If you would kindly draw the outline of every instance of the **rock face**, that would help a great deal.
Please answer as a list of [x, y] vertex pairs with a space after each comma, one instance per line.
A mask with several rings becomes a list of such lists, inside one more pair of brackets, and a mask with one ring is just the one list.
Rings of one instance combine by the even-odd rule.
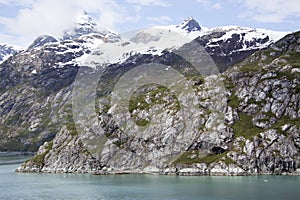
[[34, 41], [28, 48], [28, 49], [32, 49], [38, 47], [40, 47], [48, 43], [57, 42], [58, 42], [58, 40], [51, 36], [47, 35], [43, 35], [41, 36], [40, 36], [34, 40]]
[[191, 17], [190, 17], [186, 19], [181, 23], [181, 24], [177, 26], [179, 28], [189, 32], [197, 31], [201, 31], [201, 28], [199, 24], [196, 20]]
[[0, 65], [0, 111], [1, 115], [0, 124], [0, 151], [35, 151], [46, 141], [51, 141], [63, 125], [71, 126], [72, 120], [68, 118], [68, 110], [70, 110], [72, 84], [76, 77], [79, 68], [77, 59], [92, 54], [92, 46], [98, 43], [113, 42], [119, 40], [119, 36], [115, 34], [107, 32], [100, 33], [96, 32], [80, 36], [71, 40], [69, 39], [59, 41], [50, 36], [41, 36], [36, 39], [28, 49], [17, 54], [7, 60]]
[[[266, 35], [250, 36], [253, 32], [248, 29], [217, 29], [198, 37], [195, 41], [204, 48], [224, 73], [205, 73], [201, 76], [187, 60], [167, 49], [157, 53], [150, 52], [130, 53], [122, 62], [87, 65], [94, 61], [81, 62], [104, 54], [97, 46], [105, 47], [130, 45], [133, 41], [123, 42], [119, 35], [108, 31], [99, 32], [94, 30], [96, 25], [86, 13], [72, 29], [67, 31], [63, 39], [57, 40], [49, 36], [40, 36], [30, 48], [11, 57], [0, 65], [0, 151], [37, 151], [35, 157], [25, 163], [16, 171], [25, 172], [89, 172], [102, 174], [113, 173], [149, 173], [191, 175], [237, 175], [260, 174], [299, 174], [299, 144], [300, 86], [299, 71], [300, 33], [295, 33], [287, 36], [269, 48], [274, 41]], [[128, 92], [128, 88], [138, 81], [144, 81], [158, 66], [165, 66], [154, 78], [166, 84], [148, 83], [136, 88], [131, 95], [125, 95], [129, 103], [125, 105], [126, 113], [118, 103], [121, 94]], [[185, 31], [198, 34], [202, 31], [199, 24], [190, 19], [181, 24]], [[143, 73], [127, 79], [127, 84], [118, 84], [124, 76], [141, 65], [146, 67]], [[187, 57], [196, 54], [194, 42], [175, 50], [188, 52]], [[135, 38], [140, 42], [155, 41], [160, 39], [141, 34]], [[183, 74], [178, 78], [169, 75], [170, 72]], [[80, 91], [88, 95], [80, 102]], [[95, 99], [90, 98], [90, 91], [95, 92]], [[96, 88], [89, 88], [91, 84], [96, 84]], [[95, 81], [97, 74], [103, 75]], [[204, 65], [203, 73], [209, 67]], [[73, 105], [79, 102], [79, 109]], [[96, 112], [90, 114], [90, 109]], [[82, 91], [75, 89], [79, 86]]]
[[266, 48], [278, 39], [284, 36], [282, 33], [274, 33], [275, 36], [268, 35], [262, 30], [232, 26], [228, 26], [214, 29], [196, 39], [205, 49], [211, 56], [214, 60], [218, 67], [221, 72], [225, 71], [228, 67], [238, 63], [242, 61], [249, 56], [254, 52], [260, 49]]
[[[243, 175], [266, 174], [281, 174], [300, 175], [300, 156], [299, 152], [300, 138], [300, 76], [299, 72], [300, 60], [300, 32], [285, 37], [269, 48], [256, 52], [237, 65], [230, 68], [223, 73], [204, 77], [200, 75], [190, 75], [192, 70], [186, 61], [170, 53], [166, 53], [161, 56], [135, 55], [120, 65], [116, 64], [105, 68], [105, 74], [101, 77], [97, 91], [97, 118], [88, 115], [88, 119], [77, 121], [76, 128], [73, 121], [66, 124], [60, 124], [58, 133], [51, 142], [47, 142], [42, 145], [34, 158], [21, 166], [16, 171], [27, 172], [90, 172], [102, 174], [113, 173], [148, 173], [190, 175]], [[173, 85], [183, 84], [182, 91], [193, 91], [176, 97], [168, 88], [155, 84], [150, 84], [139, 87], [132, 95], [129, 102], [129, 116], [122, 114], [116, 104], [110, 104], [110, 94], [122, 74], [143, 63], [161, 63], [167, 66], [171, 66], [185, 75], [188, 81], [179, 80], [173, 81]], [[67, 103], [71, 97], [69, 86], [57, 92], [55, 99], [61, 94]], [[185, 113], [183, 105], [188, 105], [189, 99], [193, 99], [194, 108]], [[68, 106], [64, 112], [59, 112], [64, 118], [68, 116]], [[125, 125], [131, 120], [134, 122], [134, 126]], [[126, 91], [126, 85], [120, 89]]]

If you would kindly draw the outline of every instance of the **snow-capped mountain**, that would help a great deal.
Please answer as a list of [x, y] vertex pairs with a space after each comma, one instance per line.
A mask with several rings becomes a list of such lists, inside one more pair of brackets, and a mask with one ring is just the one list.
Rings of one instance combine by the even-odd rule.
[[[110, 62], [122, 62], [135, 53], [158, 55], [166, 49], [172, 49], [181, 47], [184, 44], [196, 40], [211, 56], [222, 71], [226, 70], [230, 66], [241, 61], [255, 51], [261, 49], [266, 48], [288, 34], [287, 32], [277, 32], [268, 30], [234, 26], [227, 26], [215, 28], [209, 28], [201, 27], [197, 21], [190, 16], [179, 25], [159, 26], [126, 34], [129, 39], [123, 38], [117, 43], [98, 46], [99, 51], [103, 52], [102, 56], [106, 58], [115, 58], [117, 57], [116, 53], [122, 54], [121, 59], [111, 59]], [[114, 49], [113, 53], [109, 50]], [[109, 51], [108, 55], [105, 54]]]
[[97, 25], [97, 23], [93, 20], [91, 16], [89, 16], [87, 12], [84, 12], [83, 14], [79, 16], [74, 20], [74, 24], [73, 27], [65, 31], [62, 40], [73, 39], [77, 39], [81, 37], [81, 36], [85, 36], [89, 35], [88, 38], [95, 37], [101, 38], [106, 42], [114, 42], [119, 40], [120, 36], [112, 31], [107, 29], [108, 28], [102, 28], [102, 30], [98, 30], [100, 29]]
[[195, 40], [200, 43], [211, 56], [219, 67], [220, 71], [225, 71], [229, 67], [235, 64], [240, 62], [257, 50], [263, 49], [268, 47], [289, 33], [287, 32], [280, 32], [263, 29], [258, 29], [245, 27], [231, 26], [222, 27], [207, 29], [200, 34], [200, 36]]
[[[242, 43], [243, 41], [243, 47], [244, 51], [247, 47], [256, 48], [264, 48], [277, 41], [289, 33], [290, 32], [284, 32], [274, 31], [263, 29], [251, 28], [247, 27], [231, 26], [226, 26], [214, 28], [201, 27], [197, 21], [191, 17], [186, 19], [179, 25], [160, 26], [154, 27], [160, 29], [166, 29], [172, 31], [177, 32], [187, 37], [194, 39], [198, 37], [201, 37], [206, 40], [207, 45], [210, 46], [216, 45], [218, 43], [222, 42], [226, 42], [230, 39], [238, 35]], [[256, 42], [260, 40], [262, 42]]]
[[189, 32], [201, 31], [201, 28], [198, 22], [194, 19], [192, 18], [194, 17], [190, 17], [186, 19], [181, 23], [175, 27], [186, 31]]
[[199, 36], [203, 39], [207, 46], [212, 47], [219, 45], [221, 43], [230, 43], [234, 40], [238, 40], [240, 45], [238, 51], [241, 51], [255, 49], [260, 49], [265, 48], [271, 44], [277, 41], [289, 33], [287, 32], [282, 32], [274, 31], [263, 29], [250, 28], [246, 27], [230, 26], [221, 27], [210, 29], [208, 29]]
[[0, 43], [0, 64], [8, 58], [13, 55], [20, 51], [22, 49], [19, 47], [13, 46], [8, 44], [2, 43]]
[[197, 21], [192, 17], [187, 17], [189, 18], [184, 19], [182, 23], [174, 25], [160, 26], [158, 26], [154, 27], [154, 28], [166, 30], [176, 32], [182, 35], [191, 39], [194, 39], [206, 32], [207, 28], [203, 27], [201, 27]]
[[30, 49], [42, 46], [48, 43], [57, 42], [58, 42], [58, 40], [51, 36], [47, 35], [44, 35], [40, 36], [34, 40], [32, 44], [27, 48]]
[[[97, 25], [89, 15], [85, 12], [79, 16], [75, 19], [73, 27], [65, 31], [63, 37], [58, 39], [53, 37], [49, 35], [43, 35], [36, 38], [23, 54], [31, 58], [31, 55], [38, 51], [42, 51], [46, 54], [50, 54], [50, 52], [52, 56], [58, 57], [53, 59], [48, 63], [54, 68], [60, 68], [65, 66], [74, 65], [89, 65], [83, 62], [87, 57], [94, 55], [99, 55], [103, 53], [97, 48], [108, 43], [112, 43], [121, 42], [121, 36], [114, 32], [107, 29], [98, 30]], [[33, 70], [34, 74], [40, 71], [38, 69]]]
[[138, 54], [148, 54], [154, 56], [160, 56], [165, 49], [169, 50], [180, 47], [184, 44], [195, 40], [211, 55], [222, 72], [234, 64], [241, 61], [255, 51], [269, 46], [287, 34], [286, 32], [275, 32], [269, 30], [229, 26], [214, 28], [209, 28], [201, 27], [197, 21], [191, 16], [178, 25], [158, 26], [148, 29], [128, 33], [120, 35], [109, 30], [99, 30], [95, 21], [85, 12], [80, 16], [75, 19], [73, 28], [66, 30], [63, 37], [58, 40], [50, 36], [39, 36], [28, 49], [41, 48], [42, 51], [49, 51], [54, 52], [61, 57], [66, 57], [61, 61], [53, 63], [53, 67], [61, 67], [65, 65], [74, 65], [95, 67], [104, 63], [122, 63], [132, 56]]
[[[109, 101], [110, 93], [121, 76], [137, 66], [147, 63], [160, 63], [168, 66], [164, 71], [170, 71], [169, 66], [187, 74], [192, 71], [192, 67], [181, 57], [174, 54], [171, 50], [184, 46], [188, 53], [194, 50], [193, 45], [183, 45], [191, 41], [196, 42], [204, 48], [211, 56], [221, 71], [224, 71], [259, 49], [268, 47], [285, 34], [265, 30], [248, 28], [234, 27], [209, 28], [201, 27], [194, 19], [189, 18], [179, 25], [156, 27], [121, 36], [108, 30], [100, 32], [93, 21], [85, 14], [73, 28], [67, 31], [68, 37], [57, 39], [47, 36], [38, 37], [29, 48], [15, 55], [0, 65], [0, 112], [2, 116], [0, 120], [0, 145], [0, 151], [14, 150], [19, 151], [35, 151], [45, 141], [51, 141], [58, 132], [62, 137], [54, 141], [53, 146], [57, 142], [67, 144], [60, 147], [72, 146], [81, 140], [72, 137], [77, 134], [72, 115], [72, 95], [74, 82], [78, 77], [78, 70], [84, 69], [84, 73], [93, 75], [100, 71], [104, 73], [99, 82], [95, 81], [99, 86], [96, 92], [102, 98], [98, 105]], [[215, 104], [207, 107], [207, 93], [215, 94], [219, 92], [215, 85], [203, 83], [202, 78], [195, 82], [195, 86], [199, 89], [198, 96], [203, 102], [199, 104], [203, 110], [208, 109], [205, 113], [205, 121], [193, 128], [200, 127], [215, 118], [211, 118], [211, 108], [215, 108]], [[275, 97], [270, 102], [274, 102], [278, 99], [285, 99], [278, 96], [278, 89], [276, 85], [273, 93], [266, 94], [259, 88], [259, 92], [266, 96]], [[105, 124], [108, 120], [114, 122], [108, 118], [110, 113], [102, 113], [106, 108], [106, 103], [104, 107], [96, 111], [101, 113], [101, 124]], [[246, 91], [245, 104], [249, 103], [249, 107], [242, 109], [251, 112], [252, 108], [248, 96], [248, 91], [252, 90], [252, 86], [244, 86]], [[116, 135], [110, 135], [108, 139], [114, 144], [123, 144], [123, 139], [114, 140]], [[236, 105], [237, 111], [231, 111], [232, 121], [236, 119], [236, 113], [241, 107]], [[288, 37], [283, 41], [295, 44], [299, 37], [295, 37], [294, 41]], [[211, 138], [209, 133], [204, 143], [198, 143], [193, 144], [196, 149]], [[237, 86], [232, 92], [232, 99], [236, 99], [235, 93], [241, 89]], [[182, 116], [179, 112], [172, 120], [176, 121]], [[107, 130], [115, 129], [115, 124], [106, 124], [110, 125]], [[273, 84], [275, 80], [265, 80], [269, 82], [265, 87]], [[245, 76], [242, 82], [247, 85], [249, 81]], [[283, 51], [281, 47], [287, 46], [281, 44], [274, 47], [280, 47], [278, 51]], [[197, 116], [197, 120], [204, 115], [202, 111]], [[282, 85], [286, 85], [286, 78], [282, 78]], [[220, 109], [228, 110], [232, 107], [226, 108], [220, 105]], [[177, 109], [176, 103], [174, 109], [167, 108], [172, 112]], [[171, 125], [169, 130], [173, 130], [173, 123], [167, 123]], [[224, 133], [231, 129], [225, 126]], [[80, 155], [83, 151], [80, 146], [78, 150]], [[70, 132], [70, 136], [64, 137], [66, 132]], [[162, 139], [155, 136], [155, 142]], [[171, 96], [168, 100], [176, 99]], [[218, 145], [222, 145], [217, 138]], [[163, 130], [156, 132], [162, 134]], [[231, 77], [237, 77], [233, 73]], [[86, 87], [89, 84], [81, 84]], [[91, 123], [95, 121], [88, 119]]]
[[87, 12], [84, 12], [83, 15], [78, 16], [75, 20], [74, 22], [74, 26], [69, 30], [66, 30], [64, 33], [63, 39], [70, 39], [77, 38], [83, 35], [89, 34], [90, 33], [95, 32], [95, 27], [98, 25], [93, 21], [92, 17], [87, 14]]

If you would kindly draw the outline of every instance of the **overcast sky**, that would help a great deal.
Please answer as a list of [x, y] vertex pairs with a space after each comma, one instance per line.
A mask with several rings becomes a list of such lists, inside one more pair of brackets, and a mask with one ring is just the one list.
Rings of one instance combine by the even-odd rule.
[[210, 27], [215, 27], [229, 25], [235, 25], [283, 31], [293, 31], [300, 30], [300, 0], [0, 0], [0, 42], [5, 42], [11, 44], [22, 46], [27, 46], [38, 36], [44, 34], [49, 34], [59, 38], [63, 30], [71, 26], [76, 16], [84, 10], [93, 16], [96, 22], [100, 25], [111, 28], [113, 30], [120, 33], [136, 29], [157, 25], [178, 24], [187, 17], [192, 16], [199, 22], [201, 26]]

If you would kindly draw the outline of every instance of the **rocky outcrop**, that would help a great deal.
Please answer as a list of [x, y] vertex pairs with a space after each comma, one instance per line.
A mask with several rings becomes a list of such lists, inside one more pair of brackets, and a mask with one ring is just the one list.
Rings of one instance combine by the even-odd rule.
[[[134, 56], [121, 65], [115, 65], [108, 67], [99, 82], [97, 102], [97, 118], [90, 116], [87, 120], [78, 121], [75, 128], [74, 122], [62, 127], [52, 142], [43, 144], [34, 158], [21, 166], [17, 171], [64, 172], [91, 172], [99, 174], [130, 173], [147, 173], [189, 175], [242, 175], [277, 174], [300, 175], [300, 125], [299, 121], [300, 109], [300, 90], [299, 61], [300, 32], [287, 36], [268, 49], [258, 51], [239, 64], [220, 74], [203, 77], [199, 75], [190, 76], [189, 65], [181, 59], [170, 53], [158, 57], [139, 55]], [[167, 66], [171, 65], [179, 71], [185, 73], [186, 80], [176, 80], [170, 85], [181, 85], [181, 91], [190, 91], [180, 95], [176, 95], [168, 88], [154, 84], [150, 84], [140, 87], [134, 92], [129, 101], [129, 116], [119, 110], [118, 104], [110, 104], [109, 96], [116, 82], [122, 74], [135, 67], [132, 63], [130, 59], [135, 60], [137, 66], [143, 63], [163, 63]], [[192, 109], [184, 110], [183, 105], [187, 105], [192, 102]], [[122, 91], [126, 91], [127, 85], [123, 85]], [[133, 121], [133, 125], [127, 125]]]
[[40, 36], [34, 40], [32, 44], [28, 47], [28, 49], [32, 49], [38, 47], [44, 46], [45, 44], [54, 42], [58, 42], [58, 40], [51, 36], [47, 35], [43, 35], [41, 36]]
[[229, 67], [242, 61], [253, 53], [259, 49], [266, 48], [274, 42], [272, 38], [266, 34], [264, 32], [249, 28], [235, 27], [225, 27], [218, 29], [214, 30], [209, 33], [204, 35], [197, 38], [197, 41], [202, 45], [212, 58], [218, 67], [220, 72], [224, 72]]
[[201, 31], [201, 28], [198, 22], [194, 19], [192, 18], [194, 17], [190, 17], [186, 19], [179, 25], [176, 27], [182, 29], [188, 32], [199, 31]]

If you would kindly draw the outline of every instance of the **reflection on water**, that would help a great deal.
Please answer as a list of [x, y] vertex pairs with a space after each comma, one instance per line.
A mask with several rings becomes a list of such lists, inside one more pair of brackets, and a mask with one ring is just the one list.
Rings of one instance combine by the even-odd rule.
[[22, 163], [34, 155], [33, 153], [28, 153], [12, 152], [0, 152], [0, 165], [16, 164], [20, 164]]
[[159, 199], [172, 200], [176, 199], [183, 200], [192, 200], [196, 199], [205, 200], [229, 200], [254, 199], [262, 200], [287, 199], [299, 199], [300, 193], [300, 177], [284, 176], [271, 176], [229, 177], [189, 177], [167, 176], [141, 175], [121, 175], [99, 176], [88, 174], [24, 174], [14, 173], [14, 169], [20, 164], [13, 164], [27, 159], [29, 156], [15, 155], [6, 155], [0, 154], [0, 185], [0, 199], [88, 199], [119, 200], [123, 199], [134, 200], [141, 200]]

